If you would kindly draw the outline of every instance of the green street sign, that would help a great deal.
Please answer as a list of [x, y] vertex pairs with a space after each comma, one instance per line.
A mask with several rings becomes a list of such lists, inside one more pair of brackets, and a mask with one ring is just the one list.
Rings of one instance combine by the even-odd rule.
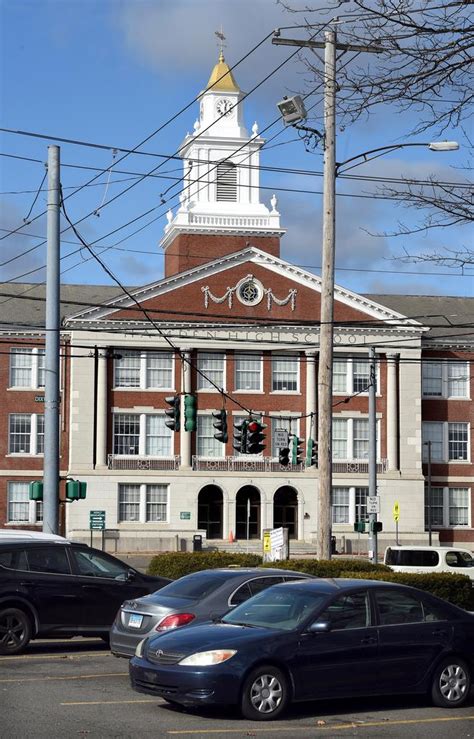
[[187, 511], [181, 511], [180, 514], [180, 519], [183, 520], [190, 520], [191, 518], [191, 512]]
[[90, 513], [90, 517], [89, 526], [91, 530], [105, 530], [105, 516], [106, 512], [103, 510], [91, 510]]

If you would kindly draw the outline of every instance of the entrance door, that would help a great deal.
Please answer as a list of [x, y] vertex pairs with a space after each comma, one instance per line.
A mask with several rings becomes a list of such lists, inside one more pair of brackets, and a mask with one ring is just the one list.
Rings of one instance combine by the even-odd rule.
[[254, 486], [245, 486], [238, 491], [236, 498], [236, 537], [238, 540], [247, 539], [260, 539], [260, 493]]
[[206, 531], [207, 539], [223, 539], [223, 495], [221, 490], [218, 486], [212, 485], [208, 485], [201, 490], [198, 497], [198, 529], [202, 529]]
[[287, 485], [277, 490], [274, 496], [273, 528], [277, 528], [281, 527], [288, 528], [288, 534], [290, 539], [296, 539], [298, 531], [298, 505], [297, 494], [295, 490]]

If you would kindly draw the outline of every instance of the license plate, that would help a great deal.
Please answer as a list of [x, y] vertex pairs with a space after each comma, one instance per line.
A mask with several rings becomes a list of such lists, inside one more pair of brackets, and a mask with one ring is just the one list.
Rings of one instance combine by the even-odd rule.
[[129, 618], [128, 625], [131, 628], [140, 628], [142, 624], [143, 619], [143, 615], [134, 614], [130, 614]]

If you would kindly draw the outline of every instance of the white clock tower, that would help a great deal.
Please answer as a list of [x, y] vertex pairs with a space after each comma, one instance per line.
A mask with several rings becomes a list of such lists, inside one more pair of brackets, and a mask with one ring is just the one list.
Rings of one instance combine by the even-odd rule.
[[[213, 259], [217, 253], [226, 254], [237, 251], [249, 242], [276, 255], [279, 250], [279, 238], [283, 235], [275, 195], [270, 199], [270, 208], [260, 202], [259, 181], [259, 157], [264, 141], [258, 134], [258, 125], [254, 123], [250, 137], [243, 119], [242, 92], [235, 81], [221, 51], [206, 88], [198, 96], [200, 111], [192, 134], [187, 134], [179, 150], [183, 160], [183, 184], [180, 196], [180, 204], [176, 212], [168, 211], [168, 222], [161, 244], [167, 255], [165, 271], [167, 275], [194, 265], [188, 260], [184, 261], [175, 258], [183, 247], [183, 236], [193, 235], [193, 248], [199, 255], [199, 263], [203, 264], [203, 255]], [[206, 244], [198, 235], [212, 235], [219, 240], [220, 247], [206, 239]], [[186, 248], [189, 256], [189, 238]]]

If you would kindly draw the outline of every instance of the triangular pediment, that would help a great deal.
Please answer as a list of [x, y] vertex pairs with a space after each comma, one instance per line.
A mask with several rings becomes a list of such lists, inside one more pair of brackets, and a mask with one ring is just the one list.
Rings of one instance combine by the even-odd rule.
[[[69, 316], [66, 324], [72, 327], [77, 323], [148, 320], [142, 310], [152, 311], [153, 319], [158, 321], [238, 323], [240, 319], [245, 320], [291, 323], [319, 322], [321, 289], [321, 278], [303, 269], [253, 247], [242, 250], [197, 267], [125, 293], [106, 304]], [[338, 323], [368, 320], [400, 325], [401, 319], [405, 327], [421, 328], [419, 323], [365, 297], [339, 286], [334, 287], [334, 320]], [[252, 301], [252, 279], [256, 292]]]

